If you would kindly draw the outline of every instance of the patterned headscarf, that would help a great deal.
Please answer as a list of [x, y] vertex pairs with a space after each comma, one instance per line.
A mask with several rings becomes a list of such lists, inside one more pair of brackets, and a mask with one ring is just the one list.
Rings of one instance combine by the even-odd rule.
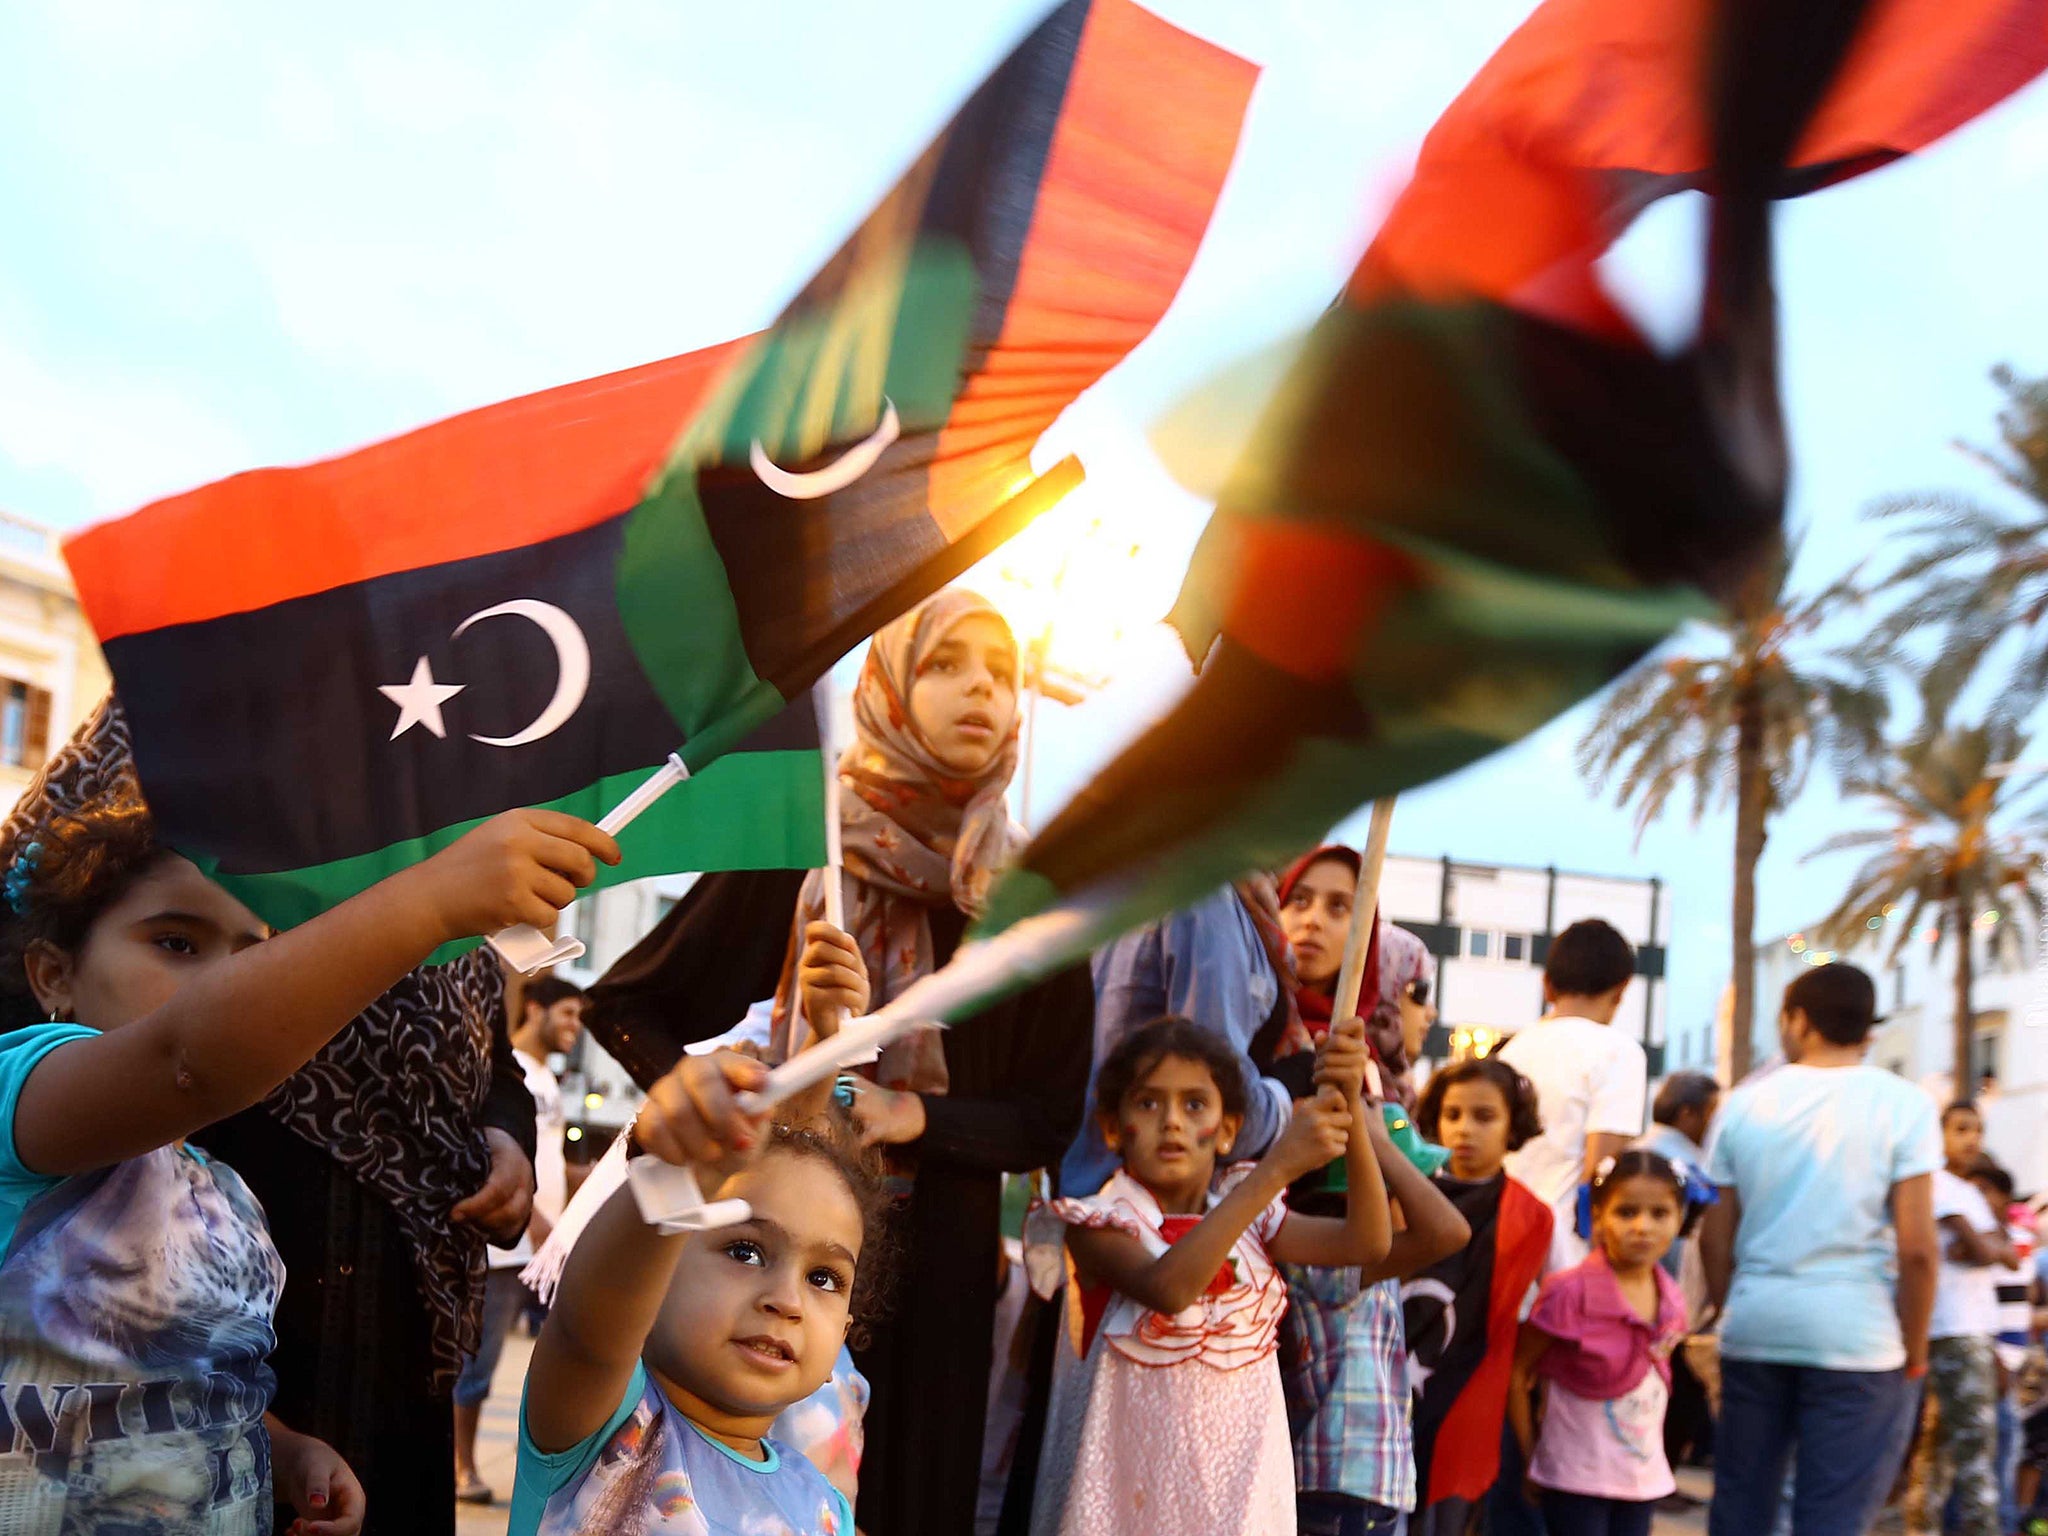
[[[485, 1261], [483, 1238], [449, 1223], [450, 1208], [485, 1183], [490, 1170], [489, 1151], [477, 1122], [490, 1084], [492, 1033], [503, 1010], [504, 976], [486, 948], [446, 965], [420, 968], [398, 982], [262, 1102], [266, 1112], [327, 1154], [392, 1210], [416, 1257], [423, 1298], [431, 1311], [434, 1379], [444, 1386], [478, 1344]], [[54, 818], [115, 794], [140, 795], [125, 718], [110, 695], [42, 771], [0, 829], [0, 866]]]
[[1386, 1097], [1412, 1110], [1415, 1102], [1412, 1067], [1407, 1055], [1401, 1017], [1401, 1000], [1413, 983], [1433, 979], [1436, 962], [1420, 938], [1381, 917], [1378, 930], [1379, 980], [1379, 1003], [1366, 1021], [1368, 1037], [1382, 1068]]
[[[935, 968], [929, 912], [948, 903], [971, 917], [980, 915], [993, 879], [1022, 835], [1010, 821], [1005, 794], [1018, 762], [1018, 726], [1015, 720], [985, 769], [963, 780], [938, 760], [908, 711], [911, 688], [939, 644], [963, 621], [981, 615], [1009, 625], [986, 599], [963, 589], [948, 588], [876, 633], [852, 699], [857, 737], [840, 759], [839, 771], [846, 921], [867, 965], [873, 1007], [879, 1007]], [[803, 886], [775, 1008], [776, 1037], [786, 1050], [805, 1043], [796, 972], [803, 926], [824, 916], [823, 873], [815, 870]], [[943, 1093], [949, 1080], [938, 1033], [921, 1030], [885, 1050], [876, 1075], [885, 1086]]]

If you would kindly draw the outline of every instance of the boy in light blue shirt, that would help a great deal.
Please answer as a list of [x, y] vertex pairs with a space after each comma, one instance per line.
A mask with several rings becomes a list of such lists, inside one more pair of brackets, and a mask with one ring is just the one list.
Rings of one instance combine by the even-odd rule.
[[1786, 991], [1780, 1026], [1787, 1064], [1733, 1090], [1722, 1108], [1707, 1164], [1721, 1198], [1707, 1213], [1701, 1241], [1710, 1301], [1722, 1306], [1722, 1414], [1716, 1440], [1716, 1490], [1709, 1521], [1710, 1536], [1750, 1536], [1775, 1528], [1787, 1467], [1796, 1454], [1792, 1516], [1793, 1536], [1862, 1536], [1881, 1503], [1904, 1454], [1926, 1365], [1938, 1253], [1931, 1180], [1944, 1159], [1934, 1104], [1912, 1085], [1862, 1061], [1875, 1017], [1875, 988], [1866, 972], [1834, 963], [1805, 971]]

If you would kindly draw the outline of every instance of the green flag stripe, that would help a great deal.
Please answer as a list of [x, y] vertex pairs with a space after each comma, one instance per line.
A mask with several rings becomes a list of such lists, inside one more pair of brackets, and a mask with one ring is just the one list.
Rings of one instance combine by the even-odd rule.
[[[594, 889], [663, 873], [738, 868], [811, 868], [824, 863], [822, 758], [815, 749], [739, 753], [716, 760], [647, 810], [620, 841], [624, 859], [618, 867], [600, 865]], [[479, 822], [471, 820], [362, 855], [287, 872], [224, 876], [207, 861], [195, 861], [226, 889], [283, 928], [298, 923], [446, 847]], [[611, 776], [544, 806], [595, 822], [648, 776], [640, 772]], [[431, 960], [441, 962], [473, 946], [467, 942], [437, 951]]]

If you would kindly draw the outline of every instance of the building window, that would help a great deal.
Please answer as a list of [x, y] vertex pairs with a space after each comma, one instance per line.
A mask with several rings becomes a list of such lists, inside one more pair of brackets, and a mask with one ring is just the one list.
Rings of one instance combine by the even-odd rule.
[[1473, 958], [1489, 958], [1493, 934], [1482, 930], [1471, 930], [1467, 937], [1467, 954]]
[[0, 764], [33, 769], [41, 767], [48, 757], [51, 704], [50, 692], [18, 680], [0, 679]]
[[596, 938], [596, 902], [593, 898], [587, 897], [576, 902], [571, 909], [571, 932], [576, 939], [584, 944], [587, 952], [594, 947]]
[[1527, 958], [1528, 939], [1525, 934], [1503, 934], [1501, 956], [1504, 961], [1521, 962]]

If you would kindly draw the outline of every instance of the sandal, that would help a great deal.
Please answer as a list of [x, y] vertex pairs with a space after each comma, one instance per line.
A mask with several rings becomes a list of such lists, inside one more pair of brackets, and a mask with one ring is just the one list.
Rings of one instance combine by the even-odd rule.
[[458, 1502], [476, 1505], [489, 1505], [495, 1503], [495, 1495], [492, 1489], [473, 1473], [458, 1483], [456, 1498]]

